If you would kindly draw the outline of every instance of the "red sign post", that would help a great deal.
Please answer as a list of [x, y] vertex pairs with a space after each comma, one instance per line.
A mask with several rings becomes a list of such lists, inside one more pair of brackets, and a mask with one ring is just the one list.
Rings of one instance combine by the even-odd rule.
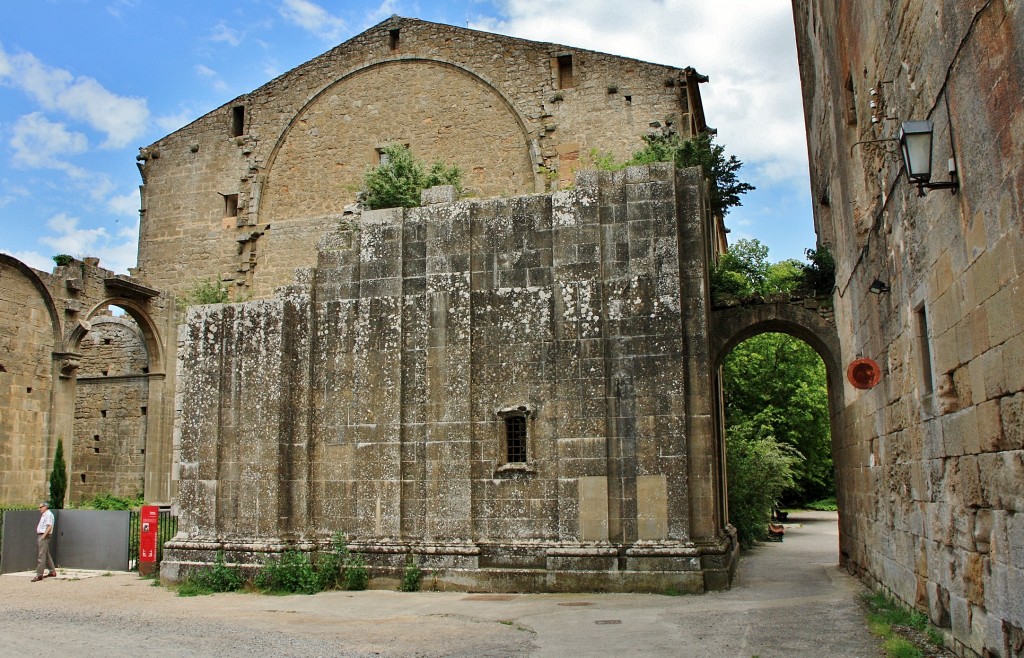
[[144, 506], [141, 508], [140, 523], [139, 559], [139, 575], [148, 575], [154, 572], [156, 567], [157, 545], [157, 532], [159, 520], [159, 506]]

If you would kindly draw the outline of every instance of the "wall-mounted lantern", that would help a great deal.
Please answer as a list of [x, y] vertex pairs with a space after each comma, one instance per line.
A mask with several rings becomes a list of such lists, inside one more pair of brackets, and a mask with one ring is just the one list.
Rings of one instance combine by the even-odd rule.
[[930, 182], [932, 171], [931, 161], [932, 157], [933, 123], [929, 120], [903, 122], [899, 132], [899, 142], [909, 182], [918, 184], [918, 196], [925, 196], [925, 189], [950, 189], [952, 194], [956, 194], [959, 189], [955, 160], [950, 157], [949, 164], [949, 172], [951, 180], [947, 182]]
[[890, 287], [884, 282], [877, 278], [869, 285], [868, 291], [873, 294], [879, 295], [890, 291]]

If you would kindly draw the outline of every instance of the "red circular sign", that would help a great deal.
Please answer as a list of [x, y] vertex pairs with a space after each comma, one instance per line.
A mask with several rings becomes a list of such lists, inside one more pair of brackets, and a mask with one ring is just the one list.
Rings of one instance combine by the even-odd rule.
[[873, 360], [869, 358], [859, 358], [850, 363], [847, 370], [847, 376], [849, 381], [855, 388], [862, 389], [868, 389], [872, 388], [878, 384], [881, 378], [881, 370], [878, 364]]

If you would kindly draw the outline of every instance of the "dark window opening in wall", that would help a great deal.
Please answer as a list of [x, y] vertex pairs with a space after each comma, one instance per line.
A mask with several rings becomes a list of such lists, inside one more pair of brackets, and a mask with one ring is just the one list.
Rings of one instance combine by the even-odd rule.
[[853, 79], [852, 75], [848, 75], [846, 82], [845, 90], [846, 100], [846, 124], [851, 126], [857, 124], [855, 91]]
[[400, 29], [396, 29], [389, 30], [389, 48], [391, 51], [395, 51], [399, 49], [400, 35]]
[[141, 408], [140, 406], [140, 414], [143, 416], [147, 415], [147, 408], [146, 406], [142, 406]]
[[235, 138], [244, 134], [244, 126], [245, 110], [244, 106], [233, 106], [232, 111], [231, 136]]
[[86, 475], [85, 473], [81, 473], [80, 476], [80, 481], [83, 483], [87, 482], [86, 481]]
[[107, 416], [107, 410], [101, 410], [100, 413], [102, 418], [106, 418]]
[[4, 368], [3, 364], [0, 364], [0, 372], [7, 372], [5, 366]]
[[93, 437], [94, 441], [98, 441], [100, 440], [100, 436], [98, 435], [94, 435]]
[[573, 66], [573, 60], [572, 55], [562, 55], [557, 58], [558, 70], [558, 88], [563, 89], [571, 88], [575, 86]]
[[224, 196], [224, 216], [229, 218], [238, 216], [238, 194], [229, 194]]
[[110, 338], [106, 338], [102, 341], [105, 345], [109, 345], [112, 343], [112, 339]]
[[27, 387], [26, 389], [26, 393], [29, 394], [31, 394], [33, 390], [32, 387]]
[[100, 450], [99, 446], [94, 446], [93, 451], [94, 449], [94, 454], [99, 454]]
[[923, 305], [915, 310], [917, 339], [918, 345], [918, 350], [920, 361], [920, 370], [922, 381], [922, 389], [925, 395], [931, 395], [933, 391], [933, 379], [931, 361], [931, 354], [927, 316], [925, 307]]
[[148, 366], [143, 366], [141, 369], [142, 373], [147, 374], [149, 373], [149, 369]]
[[108, 376], [109, 371], [107, 370], [102, 370], [101, 372], [102, 376]]
[[145, 448], [143, 448], [140, 450], [140, 454], [145, 455]]
[[625, 98], [625, 101], [626, 105], [631, 105], [632, 101], [632, 97], [631, 95], [627, 95], [623, 98]]
[[505, 417], [506, 447], [506, 455], [508, 463], [525, 463], [527, 460], [527, 429], [526, 416], [517, 414]]

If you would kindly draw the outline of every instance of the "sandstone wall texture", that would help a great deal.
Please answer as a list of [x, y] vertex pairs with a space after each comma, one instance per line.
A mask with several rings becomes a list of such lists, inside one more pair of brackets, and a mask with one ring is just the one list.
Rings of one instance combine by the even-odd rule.
[[736, 545], [724, 526], [714, 473], [721, 474], [711, 422], [707, 271], [711, 227], [700, 170], [658, 165], [609, 174], [581, 173], [574, 190], [542, 195], [365, 212], [335, 223], [320, 244], [317, 265], [271, 299], [192, 308], [180, 333], [177, 404], [181, 477], [179, 534], [165, 549], [162, 577], [176, 580], [190, 564], [210, 562], [218, 549], [242, 564], [260, 564], [261, 555], [287, 547], [326, 547], [333, 532], [344, 532], [370, 559], [377, 576], [397, 575], [409, 554], [442, 587], [506, 590], [704, 590], [729, 586]]
[[[171, 501], [171, 426], [163, 421], [163, 342], [172, 318], [167, 298], [129, 278], [101, 268], [97, 259], [74, 260], [47, 273], [32, 269], [14, 258], [0, 254], [0, 504], [31, 504], [48, 497], [48, 480], [58, 439], [62, 440], [69, 472], [68, 503], [99, 493], [134, 495], [144, 489], [150, 501]], [[110, 306], [119, 306], [128, 314], [121, 319], [109, 316]]]
[[76, 382], [73, 464], [70, 479], [74, 480], [74, 502], [104, 494], [132, 497], [143, 492], [149, 393], [148, 380], [149, 361], [144, 338], [136, 323], [129, 316], [113, 317], [98, 316], [91, 321], [91, 330], [81, 341], [79, 349], [81, 356]]
[[391, 143], [407, 144], [420, 159], [457, 165], [463, 170], [470, 195], [486, 198], [545, 191], [572, 181], [573, 172], [596, 149], [625, 159], [642, 145], [641, 138], [654, 128], [670, 127], [687, 136], [705, 128], [697, 84], [707, 79], [693, 72], [553, 44], [533, 42], [394, 16], [315, 59], [230, 102], [139, 152], [143, 184], [138, 274], [155, 287], [182, 296], [198, 280], [224, 279], [244, 298], [268, 298], [278, 286], [292, 283], [295, 268], [316, 265], [316, 245], [326, 223], [354, 202], [365, 171], [378, 163], [378, 150]]
[[[1024, 108], [1022, 104], [1024, 12], [1016, 2], [842, 2], [795, 0], [794, 5], [810, 149], [815, 219], [820, 240], [830, 245], [838, 263], [835, 305], [844, 362], [867, 355], [883, 366], [882, 383], [867, 392], [846, 387], [835, 440], [843, 557], [847, 566], [930, 616], [963, 655], [1020, 656], [1024, 651], [1024, 408]], [[948, 180], [946, 162], [953, 157], [962, 185], [958, 195], [939, 189], [922, 196], [908, 183], [893, 142], [870, 141], [895, 138], [901, 121], [925, 119], [935, 122], [934, 180]], [[876, 277], [892, 287], [886, 295], [868, 294], [868, 287]]]

